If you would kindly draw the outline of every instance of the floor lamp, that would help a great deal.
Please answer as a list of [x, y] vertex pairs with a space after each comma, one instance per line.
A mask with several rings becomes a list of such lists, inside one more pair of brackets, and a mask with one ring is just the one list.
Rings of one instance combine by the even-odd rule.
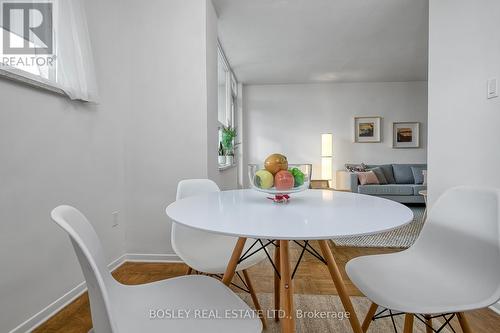
[[327, 180], [330, 188], [332, 187], [331, 184], [333, 177], [333, 136], [331, 133], [321, 134], [321, 176], [322, 180]]

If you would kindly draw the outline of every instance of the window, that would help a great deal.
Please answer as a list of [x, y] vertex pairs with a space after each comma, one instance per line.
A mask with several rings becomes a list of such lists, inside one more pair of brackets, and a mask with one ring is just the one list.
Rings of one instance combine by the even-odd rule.
[[220, 51], [218, 57], [218, 122], [226, 126], [228, 125], [227, 108], [227, 101], [226, 97], [227, 89], [226, 85], [228, 74], [228, 70], [224, 60]]
[[90, 42], [86, 20], [85, 11], [82, 0], [0, 0], [0, 23], [1, 28], [0, 37], [0, 74], [26, 83], [68, 95], [71, 99], [78, 99], [86, 101], [93, 101], [97, 100], [97, 94]]
[[[222, 169], [232, 166], [236, 164], [235, 157], [235, 142], [234, 135], [237, 131], [234, 127], [235, 121], [235, 114], [237, 99], [237, 82], [226, 59], [222, 48], [218, 44], [218, 99], [219, 143], [219, 168]], [[227, 138], [234, 137], [231, 139]]]

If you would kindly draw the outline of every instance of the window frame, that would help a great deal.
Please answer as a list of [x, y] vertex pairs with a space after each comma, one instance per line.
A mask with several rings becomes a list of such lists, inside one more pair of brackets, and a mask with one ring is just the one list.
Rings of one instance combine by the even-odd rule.
[[222, 61], [224, 68], [226, 77], [225, 78], [225, 114], [224, 112], [225, 118], [224, 122], [218, 118], [219, 126], [234, 126], [234, 114], [235, 106], [233, 109], [233, 105], [237, 98], [237, 82], [236, 77], [233, 72], [228, 62], [222, 47], [219, 41], [217, 41], [217, 45], [218, 55]]
[[[218, 57], [217, 67], [219, 64], [219, 57], [222, 61], [222, 65], [225, 72], [225, 93], [224, 95], [225, 101], [224, 107], [225, 109], [224, 115], [225, 121], [220, 121], [218, 112], [218, 146], [220, 145], [223, 126], [228, 126], [235, 127], [235, 117], [237, 108], [238, 88], [237, 80], [225, 55], [222, 47], [218, 39], [217, 43]], [[218, 166], [220, 171], [235, 167], [238, 165], [235, 157], [231, 164], [219, 164]], [[220, 96], [218, 91], [217, 97]], [[217, 70], [219, 74], [219, 67]], [[219, 85], [216, 87], [219, 89]], [[233, 146], [235, 141], [233, 140]], [[219, 109], [219, 102], [218, 107]]]
[[0, 77], [36, 88], [40, 89], [65, 96], [68, 96], [65, 91], [58, 86], [54, 81], [47, 80], [40, 76], [34, 75], [28, 72], [6, 65], [2, 64], [0, 68]]
[[[65, 90], [57, 83], [57, 67], [50, 71], [49, 76], [54, 76], [54, 80], [48, 79], [42, 76], [33, 74], [24, 70], [5, 64], [0, 60], [0, 79], [5, 79], [37, 89], [53, 93], [70, 98], [71, 98]], [[59, 46], [56, 40], [58, 26], [53, 18], [53, 31], [54, 49], [53, 56], [57, 58], [58, 50], [57, 52]], [[54, 6], [53, 17], [55, 11], [59, 10], [58, 6], [56, 1], [40, 0], [42, 2], [51, 2]], [[10, 0], [13, 2], [23, 2], [20, 0]], [[4, 30], [0, 30], [1, 34]], [[85, 102], [85, 100], [79, 100]]]

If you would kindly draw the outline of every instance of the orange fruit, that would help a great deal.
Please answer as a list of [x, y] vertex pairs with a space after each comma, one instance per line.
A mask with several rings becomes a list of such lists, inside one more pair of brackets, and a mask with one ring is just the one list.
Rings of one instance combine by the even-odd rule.
[[288, 162], [286, 156], [279, 154], [275, 153], [267, 157], [264, 165], [266, 170], [270, 172], [274, 175], [280, 171], [283, 170], [288, 170]]

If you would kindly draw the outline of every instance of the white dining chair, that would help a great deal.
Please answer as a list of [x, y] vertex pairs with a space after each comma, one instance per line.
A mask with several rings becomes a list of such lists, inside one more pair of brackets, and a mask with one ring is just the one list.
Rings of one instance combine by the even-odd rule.
[[[189, 266], [187, 274], [191, 274], [194, 270], [198, 272], [219, 276], [222, 276], [226, 269], [237, 241], [236, 237], [225, 236], [198, 230], [180, 225], [174, 222], [172, 224], [171, 240], [172, 246], [177, 255]], [[216, 183], [208, 179], [189, 179], [180, 181], [178, 184], [176, 200], [180, 200], [195, 195], [202, 195], [208, 193], [219, 192], [220, 190]], [[266, 258], [266, 253], [263, 251], [259, 251], [244, 260], [237, 266], [236, 273], [245, 285], [251, 295], [252, 299], [257, 310], [261, 310], [259, 302], [252, 285], [247, 269], [257, 264]], [[250, 254], [266, 244], [258, 244], [254, 245], [255, 240], [248, 238], [243, 253]], [[265, 319], [263, 323], [265, 326]]]
[[488, 307], [500, 300], [500, 190], [468, 187], [458, 187], [446, 191], [436, 202], [429, 212], [426, 224], [414, 245], [407, 250], [398, 253], [358, 257], [347, 263], [346, 270], [352, 282], [373, 302], [363, 324], [363, 330], [366, 332], [379, 307], [386, 309], [405, 313], [405, 333], [412, 332], [414, 317], [427, 325], [427, 332], [438, 332], [446, 326], [441, 323], [439, 327], [432, 327], [432, 319], [439, 316], [448, 321], [456, 315], [464, 333], [472, 333], [463, 312]]
[[[140, 285], [129, 286], [118, 283], [112, 276], [107, 268], [100, 241], [92, 226], [81, 212], [71, 206], [59, 206], [52, 211], [51, 218], [68, 233], [79, 261], [88, 287], [93, 327], [93, 333], [133, 333], [200, 332], [200, 327], [206, 332], [262, 332], [262, 326], [258, 318], [216, 319], [201, 318], [203, 309], [223, 316], [228, 311], [237, 311], [232, 313], [251, 313], [251, 309], [227, 287], [217, 280], [206, 276], [186, 276]], [[165, 311], [180, 311], [190, 311], [187, 319], [165, 319]]]

